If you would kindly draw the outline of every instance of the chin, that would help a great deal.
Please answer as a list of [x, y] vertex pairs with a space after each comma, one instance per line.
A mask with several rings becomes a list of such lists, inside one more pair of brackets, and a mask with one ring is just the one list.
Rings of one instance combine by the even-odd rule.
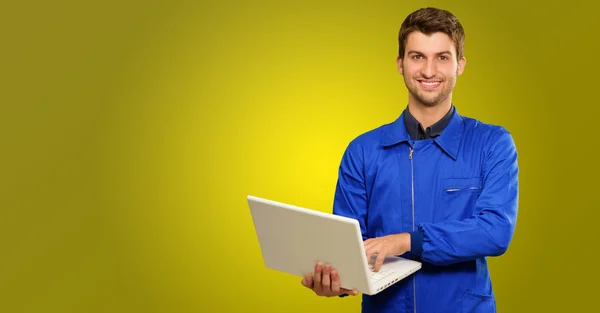
[[434, 107], [438, 105], [443, 102], [444, 99], [441, 99], [437, 97], [432, 99], [429, 99], [421, 97], [415, 97], [418, 102], [427, 107]]

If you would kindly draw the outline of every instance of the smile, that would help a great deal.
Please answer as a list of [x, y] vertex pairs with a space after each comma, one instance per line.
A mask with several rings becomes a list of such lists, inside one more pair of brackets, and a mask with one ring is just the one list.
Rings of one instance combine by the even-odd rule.
[[425, 88], [430, 89], [432, 89], [438, 87], [441, 83], [441, 81], [419, 81], [419, 84]]

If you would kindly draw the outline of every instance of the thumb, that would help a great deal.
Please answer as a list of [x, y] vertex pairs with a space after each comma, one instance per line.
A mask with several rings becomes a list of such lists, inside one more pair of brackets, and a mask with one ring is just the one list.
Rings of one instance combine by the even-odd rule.
[[312, 275], [306, 275], [308, 276], [304, 276], [301, 282], [303, 286], [307, 287], [312, 289], [313, 285], [313, 280]]
[[344, 293], [348, 294], [349, 295], [355, 296], [359, 294], [358, 290], [354, 289], [352, 290], [343, 288], [339, 289]]

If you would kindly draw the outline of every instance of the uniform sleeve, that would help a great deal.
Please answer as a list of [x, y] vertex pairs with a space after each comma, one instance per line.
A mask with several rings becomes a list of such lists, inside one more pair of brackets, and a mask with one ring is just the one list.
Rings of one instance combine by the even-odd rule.
[[366, 189], [364, 170], [364, 155], [362, 146], [352, 141], [344, 153], [339, 168], [338, 178], [334, 197], [333, 214], [352, 218], [358, 220], [360, 227], [363, 240], [367, 239], [366, 223], [365, 221], [368, 203]]
[[487, 153], [485, 161], [483, 187], [481, 194], [476, 202], [473, 215], [463, 220], [447, 221], [439, 223], [423, 223], [418, 226], [418, 230], [422, 233], [422, 244], [411, 253], [420, 254], [423, 261], [438, 265], [445, 265], [474, 259], [486, 256], [498, 256], [506, 252], [512, 239], [516, 223], [518, 207], [518, 175], [517, 152], [513, 139], [507, 131], [503, 130], [499, 136], [494, 136], [492, 147]]

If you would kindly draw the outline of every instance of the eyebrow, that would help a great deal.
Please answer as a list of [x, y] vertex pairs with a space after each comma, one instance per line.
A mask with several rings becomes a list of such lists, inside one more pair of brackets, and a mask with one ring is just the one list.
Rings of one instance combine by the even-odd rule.
[[[424, 55], [424, 53], [418, 51], [412, 50], [411, 50], [406, 53], [408, 54], [417, 54]], [[440, 55], [447, 54], [452, 55], [452, 53], [450, 51], [446, 50], [447, 51], [442, 51], [435, 54]]]

